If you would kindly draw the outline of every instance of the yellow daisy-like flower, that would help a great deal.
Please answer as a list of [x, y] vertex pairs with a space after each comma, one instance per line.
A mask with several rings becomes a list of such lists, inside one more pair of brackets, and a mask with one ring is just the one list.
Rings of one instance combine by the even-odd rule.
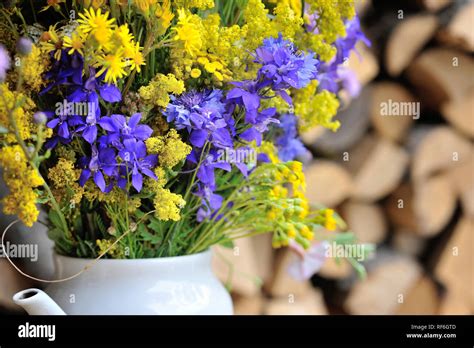
[[99, 76], [105, 72], [106, 72], [104, 80], [108, 83], [114, 82], [112, 83], [116, 84], [118, 79], [122, 78], [127, 74], [125, 69], [128, 65], [127, 61], [123, 60], [123, 51], [119, 51], [114, 54], [108, 54], [104, 56], [100, 57], [97, 66], [101, 66], [101, 68], [96, 74], [96, 76]]
[[48, 52], [55, 51], [53, 55], [56, 60], [60, 60], [62, 51], [63, 41], [59, 37], [58, 33], [56, 31], [56, 25], [49, 27], [48, 31], [43, 33], [40, 39], [40, 46], [43, 52]]
[[80, 34], [79, 34], [75, 32], [70, 36], [72, 37], [65, 36], [63, 39], [63, 46], [66, 48], [70, 48], [68, 52], [71, 56], [74, 52], [77, 52], [83, 56], [84, 54], [82, 49], [84, 48], [84, 43], [83, 39]]
[[132, 33], [131, 33], [127, 24], [124, 24], [117, 28], [113, 33], [117, 46], [123, 48], [126, 56], [130, 56], [133, 55], [134, 51], [134, 47], [133, 43], [134, 41], [134, 37]]
[[141, 65], [145, 65], [145, 60], [141, 51], [141, 47], [140, 47], [139, 43], [136, 43], [131, 55], [129, 57], [129, 61], [130, 69], [132, 70], [136, 70], [139, 74], [141, 71]]
[[184, 47], [185, 51], [192, 56], [195, 56], [197, 52], [199, 52], [202, 46], [202, 41], [199, 30], [195, 24], [191, 22], [191, 14], [187, 14], [183, 8], [178, 11], [178, 23], [176, 27], [172, 28], [176, 33], [174, 40], [182, 42]]
[[100, 8], [96, 11], [92, 8], [85, 10], [85, 14], [81, 13], [79, 15], [80, 19], [78, 20], [79, 24], [78, 29], [85, 34], [89, 33], [93, 35], [99, 44], [102, 45], [106, 44], [110, 39], [112, 31], [115, 27], [115, 18], [108, 19], [109, 15], [109, 12], [102, 13]]
[[158, 35], [160, 35], [164, 34], [169, 27], [174, 17], [174, 15], [171, 10], [170, 0], [165, 0], [161, 5], [157, 3], [157, 7], [155, 11], [155, 15], [158, 20], [159, 20], [159, 24]]

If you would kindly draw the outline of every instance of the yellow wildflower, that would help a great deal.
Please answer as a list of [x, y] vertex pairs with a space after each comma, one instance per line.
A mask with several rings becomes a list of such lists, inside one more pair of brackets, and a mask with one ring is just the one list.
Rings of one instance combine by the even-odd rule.
[[182, 43], [186, 52], [193, 57], [199, 52], [202, 46], [202, 42], [201, 37], [199, 30], [197, 26], [192, 20], [193, 15], [181, 8], [178, 12], [178, 22], [176, 26], [172, 28], [175, 32], [174, 40], [178, 41]]
[[153, 78], [147, 86], [140, 87], [139, 91], [139, 95], [146, 105], [151, 106], [157, 106], [161, 108], [166, 108], [170, 100], [169, 98], [169, 94], [173, 94], [178, 95], [184, 92], [185, 90], [184, 82], [182, 80], [178, 80], [175, 75], [171, 74], [166, 75], [159, 73]]
[[54, 51], [53, 55], [56, 60], [60, 60], [61, 57], [63, 41], [60, 38], [56, 30], [56, 25], [49, 27], [48, 31], [43, 33], [40, 39], [40, 46], [43, 52], [48, 53]]
[[30, 167], [25, 156], [23, 151], [19, 145], [7, 146], [0, 149], [0, 166], [3, 170], [3, 178], [9, 190], [9, 194], [2, 199], [3, 209], [5, 214], [16, 215], [30, 228], [37, 219], [39, 212], [36, 206], [37, 195], [33, 188], [43, 185], [43, 180], [36, 170]]
[[123, 78], [127, 73], [125, 69], [128, 65], [127, 61], [123, 60], [123, 51], [119, 50], [115, 54], [111, 53], [104, 56], [99, 57], [99, 61], [96, 65], [101, 67], [96, 74], [96, 76], [99, 76], [105, 72], [104, 80], [108, 83], [112, 83], [116, 84], [118, 79]]
[[157, 4], [157, 7], [155, 11], [155, 16], [158, 20], [158, 26], [157, 35], [163, 35], [169, 27], [174, 17], [174, 15], [171, 10], [170, 0], [166, 0], [161, 4]]
[[337, 223], [334, 217], [334, 210], [332, 209], [325, 209], [324, 213], [325, 221], [325, 228], [330, 231], [334, 231], [336, 229], [337, 225]]
[[68, 203], [78, 205], [81, 201], [82, 197], [84, 193], [84, 189], [77, 182], [80, 176], [80, 170], [74, 168], [74, 163], [70, 160], [64, 158], [60, 158], [55, 166], [49, 169], [48, 173], [48, 177], [51, 181], [53, 189], [53, 193], [58, 201], [62, 201], [67, 200]]
[[31, 52], [28, 55], [21, 58], [21, 67], [20, 72], [26, 84], [34, 91], [38, 91], [44, 82], [42, 76], [42, 75], [47, 67], [47, 61], [42, 54], [41, 49], [37, 46], [33, 44]]
[[77, 52], [83, 56], [84, 55], [83, 51], [84, 45], [83, 37], [82, 39], [81, 35], [76, 32], [75, 32], [70, 36], [72, 37], [66, 36], [63, 39], [63, 45], [65, 48], [69, 48], [68, 54], [72, 55], [75, 52]]
[[136, 43], [132, 53], [128, 58], [129, 58], [129, 65], [131, 70], [136, 70], [139, 74], [141, 71], [141, 66], [145, 64], [145, 60], [141, 51], [141, 48], [139, 44], [140, 43]]
[[181, 195], [170, 192], [170, 190], [162, 188], [158, 188], [155, 192], [154, 204], [155, 210], [155, 216], [159, 219], [165, 221], [170, 221], [168, 220], [176, 221], [180, 221], [180, 210], [185, 206], [186, 202]]
[[147, 139], [146, 144], [148, 152], [152, 154], [158, 154], [159, 162], [162, 167], [172, 168], [187, 157], [187, 156], [191, 151], [191, 147], [182, 141], [179, 135], [175, 129], [171, 129], [165, 136], [152, 137]]
[[176, 7], [179, 8], [184, 8], [191, 9], [195, 8], [203, 10], [206, 9], [215, 7], [214, 6], [214, 0], [174, 0], [173, 2]]
[[99, 45], [104, 45], [109, 42], [110, 38], [112, 34], [112, 30], [115, 29], [115, 18], [108, 19], [109, 15], [109, 12], [102, 13], [100, 8], [96, 11], [92, 8], [85, 10], [85, 14], [81, 13], [79, 15], [80, 19], [78, 21], [79, 25], [78, 30], [86, 34], [91, 33], [89, 34], [93, 35]]
[[199, 78], [201, 75], [201, 70], [196, 68], [192, 69], [190, 74], [192, 78]]
[[[22, 140], [26, 140], [32, 137], [32, 131], [34, 131], [36, 126], [32, 122], [32, 111], [34, 104], [32, 100], [20, 92], [11, 92], [6, 84], [1, 84], [0, 87], [0, 111], [0, 124], [10, 131], [4, 136], [7, 143], [16, 143], [17, 141], [14, 132], [13, 126], [10, 122], [9, 114], [12, 112], [19, 134]], [[24, 100], [23, 106], [14, 108], [18, 100]]]
[[99, 240], [99, 238], [96, 242], [96, 243], [98, 250], [99, 255], [106, 254], [110, 256], [115, 259], [121, 259], [124, 257], [124, 253], [122, 249], [120, 248], [118, 244], [114, 244], [114, 240], [107, 239], [103, 239]]
[[341, 124], [337, 121], [332, 121], [332, 118], [336, 115], [339, 105], [336, 95], [326, 90], [324, 90], [316, 94], [317, 82], [315, 79], [305, 88], [295, 91], [293, 99], [295, 113], [299, 119], [298, 125], [302, 132], [309, 130], [319, 125], [334, 131], [338, 129]]

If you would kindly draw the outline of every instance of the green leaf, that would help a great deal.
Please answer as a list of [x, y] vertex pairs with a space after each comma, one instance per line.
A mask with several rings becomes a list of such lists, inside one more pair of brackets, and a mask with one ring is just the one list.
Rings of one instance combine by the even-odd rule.
[[48, 216], [48, 217], [51, 222], [53, 226], [57, 227], [60, 229], [62, 228], [62, 224], [60, 216], [56, 211], [52, 209], [52, 210], [49, 211]]
[[163, 223], [159, 220], [155, 218], [152, 218], [149, 224], [148, 223], [148, 227], [152, 230], [157, 233], [161, 233], [162, 231]]
[[0, 134], [7, 134], [9, 132], [8, 129], [0, 125]]

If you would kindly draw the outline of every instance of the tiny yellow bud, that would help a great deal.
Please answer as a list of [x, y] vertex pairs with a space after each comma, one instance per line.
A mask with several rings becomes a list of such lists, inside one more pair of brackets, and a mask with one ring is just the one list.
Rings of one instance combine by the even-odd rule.
[[289, 238], [294, 239], [296, 236], [296, 230], [292, 225], [288, 230], [287, 234]]
[[196, 68], [194, 68], [192, 69], [190, 74], [192, 78], [199, 78], [201, 75], [201, 70]]

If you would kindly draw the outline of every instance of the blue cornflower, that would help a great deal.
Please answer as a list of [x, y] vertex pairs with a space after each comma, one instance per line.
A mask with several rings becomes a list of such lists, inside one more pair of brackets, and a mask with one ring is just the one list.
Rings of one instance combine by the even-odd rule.
[[283, 39], [281, 32], [277, 38], [268, 38], [264, 40], [263, 45], [256, 49], [255, 62], [263, 65], [259, 70], [258, 74], [260, 78], [269, 81], [274, 91], [282, 91], [289, 88], [299, 89], [308, 85], [310, 81], [316, 78], [319, 62], [314, 56], [312, 52], [305, 54], [298, 51], [292, 42]]
[[298, 136], [297, 124], [297, 120], [294, 114], [286, 114], [280, 117], [280, 123], [279, 127], [282, 129], [283, 133], [276, 139], [276, 143], [278, 150], [278, 155], [280, 159], [284, 162], [291, 161], [297, 158], [306, 160], [311, 158], [311, 153], [307, 150], [302, 142]]
[[222, 90], [212, 89], [214, 90], [195, 91], [191, 91], [178, 97], [170, 96], [171, 100], [164, 113], [168, 122], [173, 122], [178, 130], [183, 129], [188, 129], [190, 143], [197, 148], [202, 148], [206, 142], [210, 142], [213, 146], [221, 148], [229, 147], [233, 147], [232, 134], [234, 133], [232, 117], [226, 111], [226, 106], [222, 99]]

